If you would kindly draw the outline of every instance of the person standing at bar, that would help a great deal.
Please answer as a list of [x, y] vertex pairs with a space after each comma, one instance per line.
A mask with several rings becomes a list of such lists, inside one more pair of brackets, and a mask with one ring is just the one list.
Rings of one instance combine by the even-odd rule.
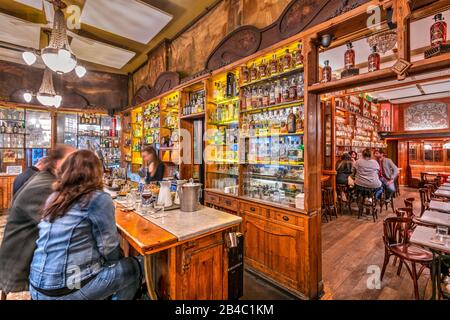
[[158, 156], [157, 151], [151, 146], [145, 146], [142, 152], [142, 156], [144, 163], [144, 167], [140, 171], [140, 176], [145, 178], [145, 183], [148, 184], [154, 182], [162, 181], [164, 177], [165, 166], [160, 160]]
[[54, 185], [54, 193], [50, 196], [42, 213], [42, 219], [38, 226], [39, 236], [31, 265], [30, 278], [30, 292], [33, 300], [103, 300], [111, 297], [115, 300], [132, 300], [140, 288], [142, 277], [142, 258], [122, 258], [119, 243], [119, 236], [115, 221], [115, 210], [111, 196], [103, 190], [103, 167], [101, 161], [91, 150], [81, 150], [72, 154], [63, 165], [57, 180]]
[[44, 157], [39, 160], [35, 165], [28, 168], [23, 172], [16, 177], [13, 184], [13, 196], [25, 185], [27, 181], [28, 181], [37, 173], [41, 171], [45, 168], [47, 159], [47, 157]]
[[56, 180], [56, 176], [58, 171], [65, 160], [75, 149], [66, 145], [59, 145], [49, 152], [45, 167], [39, 173], [35, 174], [27, 184], [23, 186], [13, 198], [11, 209], [10, 208], [3, 239], [0, 249], [0, 290], [6, 294], [27, 291], [29, 290], [29, 281], [28, 281], [30, 266], [34, 251], [36, 247], [36, 241], [38, 237], [38, 230], [37, 226], [41, 218], [41, 211], [47, 199], [53, 191], [52, 186]]
[[398, 176], [399, 172], [398, 168], [391, 159], [385, 157], [385, 151], [381, 149], [375, 151], [374, 155], [380, 167], [380, 171], [379, 176], [385, 190], [386, 194], [386, 201], [389, 201], [396, 190], [395, 185], [395, 180]]

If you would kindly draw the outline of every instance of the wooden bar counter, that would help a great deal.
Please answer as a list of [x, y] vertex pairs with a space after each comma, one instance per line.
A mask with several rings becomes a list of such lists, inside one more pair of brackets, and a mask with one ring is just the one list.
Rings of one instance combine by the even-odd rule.
[[143, 217], [136, 212], [124, 212], [122, 205], [116, 204], [116, 222], [121, 238], [121, 245], [126, 255], [143, 255], [145, 259], [145, 272], [150, 295], [154, 299], [156, 299], [155, 291], [161, 299], [180, 300], [219, 300], [228, 299], [228, 249], [225, 243], [225, 237], [226, 233], [233, 231], [241, 224], [242, 218], [213, 209], [204, 207], [199, 211], [192, 213], [185, 213], [178, 210], [169, 212], [168, 216], [160, 219], [151, 221]]

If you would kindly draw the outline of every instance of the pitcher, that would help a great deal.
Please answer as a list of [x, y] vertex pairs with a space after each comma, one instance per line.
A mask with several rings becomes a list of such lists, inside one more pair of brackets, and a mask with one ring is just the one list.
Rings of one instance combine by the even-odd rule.
[[157, 202], [160, 205], [164, 205], [164, 207], [169, 207], [173, 205], [171, 193], [170, 189], [171, 185], [171, 181], [161, 181], [160, 184], [160, 190]]

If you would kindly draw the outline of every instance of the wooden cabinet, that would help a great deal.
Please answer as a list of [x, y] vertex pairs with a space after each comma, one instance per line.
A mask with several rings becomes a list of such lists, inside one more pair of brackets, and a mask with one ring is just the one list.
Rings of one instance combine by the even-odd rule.
[[205, 205], [217, 208], [227, 212], [237, 214], [239, 210], [239, 203], [237, 199], [237, 197], [208, 191], [205, 191]]
[[0, 176], [0, 210], [4, 210], [9, 209], [11, 204], [13, 193], [13, 183], [16, 176]]

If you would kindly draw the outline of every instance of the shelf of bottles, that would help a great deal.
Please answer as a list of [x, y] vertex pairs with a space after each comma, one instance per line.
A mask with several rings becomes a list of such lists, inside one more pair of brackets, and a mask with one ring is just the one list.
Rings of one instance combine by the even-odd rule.
[[143, 163], [142, 156], [141, 156], [143, 137], [143, 107], [137, 107], [132, 110], [131, 115], [131, 161], [132, 165], [142, 165]]
[[383, 148], [386, 146], [378, 134], [380, 122], [379, 122], [381, 110], [379, 104], [374, 102], [370, 96], [348, 96], [344, 97], [335, 97], [336, 119], [336, 155], [341, 156], [344, 152], [355, 151], [360, 155], [365, 148]]
[[122, 153], [123, 161], [127, 163], [131, 163], [132, 161], [132, 136], [133, 132], [132, 129], [132, 125], [131, 112], [127, 112], [123, 114], [122, 115], [122, 123], [121, 127], [122, 131]]
[[161, 118], [160, 141], [160, 157], [163, 162], [172, 167], [178, 166], [180, 159], [179, 141], [180, 135], [179, 121], [180, 101], [180, 92], [176, 91], [166, 96], [161, 98]]
[[144, 106], [143, 116], [144, 126], [144, 132], [143, 130], [144, 138], [144, 144], [149, 145], [155, 146], [155, 147], [159, 148], [160, 140], [160, 104], [159, 100], [155, 100], [150, 102]]
[[239, 163], [243, 165], [243, 196], [291, 207], [295, 207], [297, 196], [304, 191], [304, 107], [303, 103], [304, 87], [303, 62], [302, 47], [301, 43], [296, 43], [250, 62], [241, 68], [241, 98], [239, 152]]
[[236, 69], [227, 73], [217, 75], [212, 78], [209, 84], [206, 118], [206, 148], [205, 157], [207, 178], [206, 181], [206, 187], [210, 189], [216, 189], [229, 194], [238, 195], [239, 175], [238, 153], [239, 135], [239, 112], [240, 106], [239, 83], [239, 74]]
[[91, 114], [84, 113], [78, 115], [77, 145], [77, 149], [95, 149], [99, 147], [101, 142], [101, 116], [96, 114], [91, 113]]
[[206, 91], [202, 88], [200, 89], [194, 90], [186, 93], [187, 97], [185, 103], [182, 108], [181, 113], [181, 119], [186, 119], [200, 117], [204, 116], [205, 110], [206, 95]]
[[120, 142], [120, 132], [121, 128], [118, 124], [122, 123], [120, 117], [101, 116], [101, 134], [100, 149], [102, 153], [103, 159], [104, 164], [106, 168], [116, 168], [120, 166], [121, 157]]
[[0, 158], [2, 165], [2, 172], [7, 168], [3, 166], [9, 166], [20, 165], [25, 158], [25, 139], [26, 135], [25, 122], [25, 110], [17, 108], [12, 109], [0, 107]]

